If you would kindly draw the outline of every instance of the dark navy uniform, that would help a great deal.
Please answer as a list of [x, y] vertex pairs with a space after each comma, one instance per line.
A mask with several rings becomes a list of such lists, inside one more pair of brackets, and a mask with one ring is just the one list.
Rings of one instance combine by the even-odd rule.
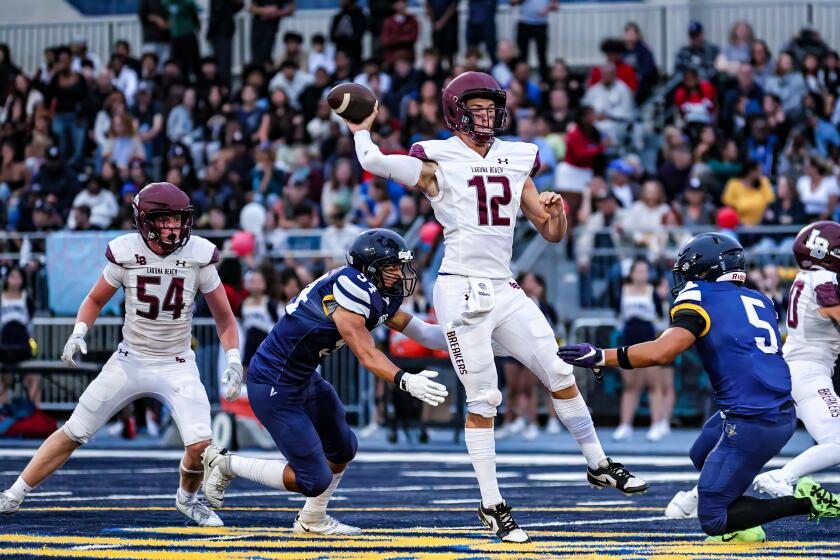
[[695, 280], [687, 283], [677, 297], [671, 311], [672, 325], [685, 328], [698, 336], [695, 344], [713, 386], [715, 401], [720, 411], [707, 421], [690, 454], [693, 463], [701, 472], [698, 487], [698, 517], [704, 530], [709, 534], [722, 534], [726, 526], [728, 506], [744, 493], [764, 465], [779, 452], [795, 431], [796, 417], [791, 395], [791, 381], [789, 369], [782, 355], [778, 321], [773, 302], [764, 295], [729, 281], [708, 282]]
[[345, 409], [333, 387], [316, 371], [323, 356], [344, 345], [341, 335], [330, 316], [338, 306], [364, 316], [370, 331], [393, 316], [399, 309], [403, 298], [399, 296], [384, 297], [366, 276], [356, 268], [345, 266], [328, 272], [310, 284], [286, 306], [286, 315], [275, 325], [250, 362], [247, 378], [248, 396], [252, 408], [294, 470], [298, 487], [307, 497], [321, 494], [331, 482], [332, 476], [328, 462], [336, 464], [349, 462], [355, 455], [357, 444], [356, 437], [347, 425]]

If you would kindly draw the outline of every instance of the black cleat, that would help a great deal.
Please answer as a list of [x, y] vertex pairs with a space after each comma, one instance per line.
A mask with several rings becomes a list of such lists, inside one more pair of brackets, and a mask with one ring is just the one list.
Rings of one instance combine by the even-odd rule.
[[648, 484], [643, 480], [634, 476], [620, 463], [614, 462], [610, 458], [606, 458], [600, 464], [598, 469], [587, 468], [587, 478], [590, 484], [596, 488], [614, 487], [625, 494], [632, 494], [644, 492], [648, 489]]
[[487, 508], [480, 504], [478, 511], [478, 515], [483, 525], [495, 533], [502, 542], [524, 543], [531, 542], [528, 536], [517, 524], [511, 514], [511, 508], [506, 505], [504, 501], [494, 506]]

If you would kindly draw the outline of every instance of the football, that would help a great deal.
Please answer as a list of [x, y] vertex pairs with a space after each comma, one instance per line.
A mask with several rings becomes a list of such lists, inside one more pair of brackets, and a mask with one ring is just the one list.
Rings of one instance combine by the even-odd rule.
[[333, 111], [341, 117], [346, 119], [353, 123], [360, 123], [373, 112], [377, 99], [374, 93], [369, 89], [363, 85], [352, 83], [343, 83], [333, 88], [329, 93], [327, 97], [328, 102]]

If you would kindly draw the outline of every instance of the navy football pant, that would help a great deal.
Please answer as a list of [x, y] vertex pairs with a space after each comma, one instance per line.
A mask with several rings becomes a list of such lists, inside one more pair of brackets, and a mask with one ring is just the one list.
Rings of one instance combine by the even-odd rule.
[[727, 511], [730, 505], [746, 491], [766, 463], [779, 453], [796, 429], [796, 415], [793, 405], [781, 410], [754, 417], [723, 417], [721, 413], [716, 413], [706, 422], [700, 435], [690, 450], [690, 457], [696, 468], [701, 471], [698, 487], [698, 518], [704, 531], [711, 536], [723, 534], [727, 525]]
[[247, 382], [249, 402], [257, 417], [269, 432], [281, 452], [294, 470], [296, 483], [303, 494], [309, 497], [319, 495], [324, 492], [332, 481], [332, 472], [328, 463], [338, 464], [347, 463], [354, 458], [357, 448], [357, 438], [347, 425], [345, 409], [334, 388], [315, 372], [305, 385], [267, 384]]

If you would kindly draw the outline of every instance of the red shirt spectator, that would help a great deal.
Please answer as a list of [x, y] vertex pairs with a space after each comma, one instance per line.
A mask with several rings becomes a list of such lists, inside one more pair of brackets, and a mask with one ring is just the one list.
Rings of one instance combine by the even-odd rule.
[[383, 51], [383, 57], [385, 65], [390, 67], [398, 56], [402, 56], [413, 65], [415, 60], [415, 47], [419, 34], [419, 23], [414, 16], [406, 13], [407, 6], [405, 0], [399, 0], [394, 3], [395, 14], [387, 19], [383, 25], [381, 39]]
[[700, 119], [703, 122], [711, 122], [711, 118], [714, 114], [716, 110], [716, 91], [713, 85], [709, 82], [704, 80], [700, 80], [696, 73], [689, 70], [685, 72], [683, 82], [676, 89], [674, 95], [674, 104], [679, 108], [681, 115], [689, 120], [698, 120], [695, 118], [689, 118], [689, 116], [698, 117], [705, 111], [710, 120]]
[[568, 164], [579, 168], [592, 169], [595, 164], [595, 158], [604, 152], [605, 146], [600, 139], [596, 142], [586, 136], [583, 132], [580, 127], [576, 127], [568, 133], [566, 140], [566, 152], [564, 161]]
[[[617, 79], [623, 82], [634, 92], [637, 90], [638, 84], [635, 71], [632, 66], [622, 61], [614, 62], [611, 60], [614, 64], [616, 68], [616, 75]], [[595, 66], [591, 70], [587, 84], [587, 88], [601, 81], [601, 66]]]

